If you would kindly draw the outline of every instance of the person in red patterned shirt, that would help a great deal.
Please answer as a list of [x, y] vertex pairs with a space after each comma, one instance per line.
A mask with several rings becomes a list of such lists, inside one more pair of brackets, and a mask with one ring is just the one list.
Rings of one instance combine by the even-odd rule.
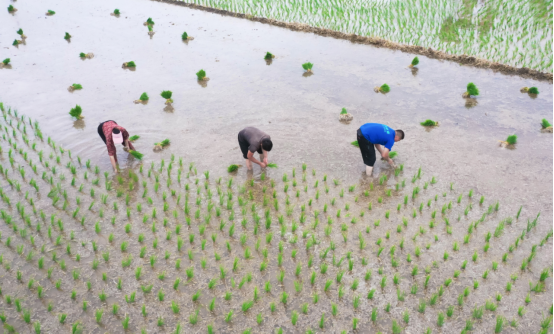
[[100, 123], [98, 127], [98, 133], [101, 138], [107, 146], [108, 154], [110, 156], [110, 160], [114, 170], [117, 174], [117, 160], [116, 149], [115, 144], [122, 144], [125, 151], [131, 150], [135, 150], [132, 144], [129, 140], [129, 135], [126, 129], [121, 126], [117, 125], [116, 121], [111, 120]]

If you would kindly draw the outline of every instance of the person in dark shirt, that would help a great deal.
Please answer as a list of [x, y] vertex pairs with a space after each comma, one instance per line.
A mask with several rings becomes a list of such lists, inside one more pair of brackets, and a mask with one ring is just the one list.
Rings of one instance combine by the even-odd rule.
[[117, 125], [115, 121], [110, 120], [100, 123], [98, 127], [98, 133], [101, 138], [107, 146], [108, 154], [110, 156], [110, 160], [114, 170], [117, 174], [117, 160], [116, 149], [115, 144], [121, 144], [124, 146], [124, 150], [128, 151], [130, 149], [135, 150], [132, 144], [129, 140], [129, 135], [126, 129], [121, 126]]
[[[259, 129], [252, 127], [247, 127], [239, 132], [238, 137], [239, 145], [247, 166], [248, 170], [252, 170], [252, 162], [253, 162], [259, 165], [263, 168], [267, 167], [268, 161], [268, 152], [272, 150], [273, 144], [269, 135]], [[260, 161], [253, 157], [255, 152], [260, 153]]]
[[377, 123], [366, 123], [357, 130], [357, 137], [359, 146], [366, 169], [366, 174], [371, 177], [376, 158], [375, 149], [377, 149], [383, 158], [394, 168], [397, 168], [389, 155], [394, 143], [404, 139], [404, 132], [401, 130], [395, 130], [385, 125]]

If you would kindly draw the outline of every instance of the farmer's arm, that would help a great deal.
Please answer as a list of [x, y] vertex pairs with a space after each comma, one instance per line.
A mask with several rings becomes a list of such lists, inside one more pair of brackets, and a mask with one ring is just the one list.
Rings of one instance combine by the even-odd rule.
[[[379, 150], [381, 154], [383, 159], [384, 159], [388, 162], [391, 167], [396, 168], [396, 167], [393, 161], [389, 156], [389, 149], [385, 147], [381, 147], [381, 149]], [[377, 144], [376, 145], [377, 147]]]
[[375, 147], [379, 152], [384, 159], [384, 155], [383, 148], [380, 144], [375, 144]]
[[261, 167], [265, 167], [266, 165], [262, 162], [258, 161], [254, 156], [254, 154], [253, 152], [249, 150], [247, 154], [247, 156], [248, 160], [261, 166]]
[[263, 161], [266, 166], [268, 165], [268, 151], [264, 150], [263, 151], [264, 160]]
[[132, 144], [129, 140], [129, 134], [126, 129], [122, 128], [124, 127], [119, 127], [119, 128], [122, 133], [123, 138], [124, 140], [123, 144], [126, 150], [131, 149], [131, 150], [135, 150]]
[[110, 155], [110, 160], [115, 172], [117, 173], [117, 160], [116, 149], [111, 135], [107, 136], [106, 137], [106, 144], [108, 152], [109, 157]]

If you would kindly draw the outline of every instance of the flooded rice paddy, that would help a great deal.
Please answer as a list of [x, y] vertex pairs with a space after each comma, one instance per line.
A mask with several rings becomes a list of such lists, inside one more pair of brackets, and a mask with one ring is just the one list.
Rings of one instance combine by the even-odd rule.
[[[12, 69], [0, 69], [3, 110], [1, 140], [2, 190], [0, 240], [2, 296], [0, 314], [5, 315], [5, 329], [32, 333], [37, 325], [46, 333], [82, 328], [85, 333], [123, 332], [209, 332], [251, 333], [342, 332], [393, 332], [394, 321], [407, 333], [458, 332], [467, 327], [476, 332], [493, 332], [500, 318], [505, 316], [504, 332], [532, 333], [541, 330], [541, 320], [551, 316], [552, 278], [540, 283], [543, 270], [552, 276], [552, 134], [540, 132], [540, 119], [552, 119], [552, 85], [420, 57], [419, 70], [409, 70], [410, 55], [154, 2], [80, 3], [53, 0], [42, 9], [30, 4], [18, 4], [18, 12], [6, 22], [13, 32], [22, 27], [28, 37], [25, 45], [1, 50], [12, 59]], [[395, 144], [397, 171], [378, 161], [374, 178], [365, 178], [358, 148], [351, 146], [357, 127], [371, 120], [406, 130], [406, 140]], [[269, 157], [279, 168], [227, 174], [227, 165], [242, 162], [235, 135], [246, 125], [256, 125], [270, 134], [276, 145]], [[134, 145], [146, 158], [141, 162], [118, 150], [122, 173], [112, 174], [105, 148], [96, 132], [97, 123], [111, 118], [141, 138]], [[468, 105], [461, 95], [470, 80], [482, 90], [476, 105]], [[497, 142], [516, 132], [519, 143], [512, 150], [499, 147]], [[174, 109], [168, 112], [160, 91], [173, 90]], [[86, 118], [76, 122], [66, 113], [79, 103]], [[535, 99], [518, 91], [522, 86], [538, 86], [540, 93]], [[154, 143], [169, 137], [173, 144], [159, 153], [153, 152]], [[338, 116], [344, 106], [355, 118], [348, 124], [339, 123]], [[428, 118], [440, 121], [440, 126], [429, 131], [418, 124]], [[200, 86], [194, 74], [203, 67], [211, 80]], [[392, 87], [389, 94], [374, 93], [372, 88], [386, 82]], [[302, 62], [314, 62], [313, 76], [303, 76]], [[153, 37], [142, 23], [150, 16], [156, 22]], [[133, 104], [144, 91], [151, 95], [148, 104]], [[135, 72], [120, 68], [122, 63], [133, 60], [137, 65]], [[7, 47], [14, 37], [2, 31], [0, 42]], [[268, 50], [277, 56], [269, 66], [262, 58]], [[180, 38], [184, 30], [196, 39], [185, 43]], [[84, 88], [70, 93], [66, 88], [76, 82]], [[78, 53], [95, 53], [92, 59], [81, 60]], [[119, 17], [109, 16], [115, 7], [123, 12]], [[70, 43], [62, 39], [66, 30], [73, 36]], [[44, 16], [47, 7], [56, 11], [54, 16]]]

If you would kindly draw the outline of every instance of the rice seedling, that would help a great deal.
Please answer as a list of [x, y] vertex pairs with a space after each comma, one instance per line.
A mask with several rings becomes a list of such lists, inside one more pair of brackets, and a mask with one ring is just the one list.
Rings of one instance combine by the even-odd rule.
[[478, 89], [474, 83], [470, 82], [467, 86], [466, 92], [462, 95], [464, 98], [468, 98], [472, 96], [477, 96], [479, 95], [479, 91]]
[[504, 143], [507, 145], [515, 145], [517, 142], [517, 135], [513, 134], [515, 135], [509, 135]]
[[312, 72], [313, 64], [309, 62], [305, 62], [307, 63], [302, 64], [302, 68], [308, 73], [311, 73]]
[[209, 79], [210, 78], [206, 77], [206, 72], [202, 69], [196, 73], [197, 79], [199, 81], [208, 81]]
[[380, 86], [375, 87], [374, 90], [376, 92], [386, 93], [390, 92], [390, 88], [388, 84], [384, 83], [386, 84], [384, 84]]
[[65, 32], [64, 38], [65, 40], [69, 40], [73, 37], [67, 32]]
[[14, 13], [18, 10], [14, 7], [12, 7], [14, 6], [10, 4], [7, 8], [8, 12], [10, 13]]
[[411, 68], [412, 68], [418, 65], [419, 64], [419, 60], [417, 56], [415, 57], [414, 57], [410, 65], [408, 66]]
[[71, 116], [79, 120], [79, 119], [83, 119], [84, 117], [82, 114], [82, 110], [81, 106], [77, 105], [76, 106], [76, 107], [71, 109], [69, 113], [70, 115]]
[[51, 16], [55, 14], [56, 12], [52, 10], [47, 10], [46, 15]]
[[264, 57], [265, 60], [271, 60], [276, 57], [274, 56], [276, 55], [271, 54], [273, 53], [267, 52], [266, 53]]
[[163, 91], [159, 94], [166, 100], [165, 104], [167, 105], [171, 105], [169, 104], [173, 103], [172, 96], [172, 92], [168, 90], [167, 91]]
[[8, 66], [11, 60], [10, 58], [6, 58], [3, 60], [2, 61], [3, 66]]
[[122, 64], [122, 67], [125, 68], [136, 68], [136, 65], [134, 61], [128, 61], [130, 62], [126, 62]]
[[422, 126], [430, 127], [434, 126], [438, 126], [439, 122], [428, 119], [426, 120], [425, 121], [420, 123]]

